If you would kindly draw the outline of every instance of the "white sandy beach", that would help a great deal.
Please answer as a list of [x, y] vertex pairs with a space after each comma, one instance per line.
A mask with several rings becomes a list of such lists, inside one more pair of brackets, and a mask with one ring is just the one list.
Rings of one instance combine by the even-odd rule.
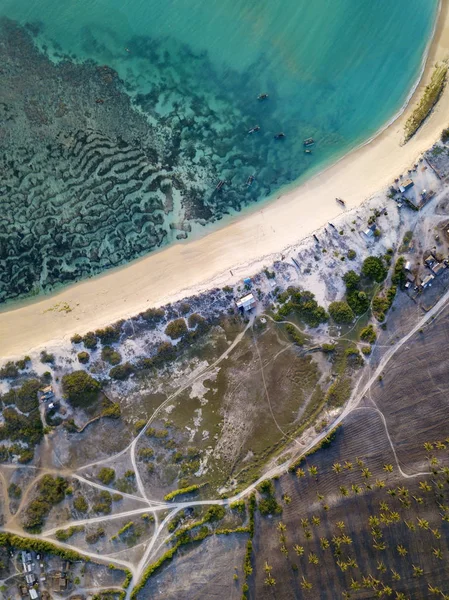
[[[158, 306], [215, 287], [220, 287], [254, 273], [280, 256], [283, 250], [295, 244], [341, 212], [334, 198], [343, 197], [348, 208], [356, 207], [410, 167], [439, 137], [443, 128], [449, 126], [449, 85], [429, 119], [410, 142], [401, 147], [405, 121], [429, 80], [435, 63], [449, 56], [449, 0], [442, 0], [441, 12], [421, 82], [404, 114], [369, 144], [351, 153], [336, 164], [295, 189], [233, 221], [201, 238], [171, 246], [124, 267], [66, 288], [61, 292], [0, 313], [0, 357], [14, 357], [78, 333], [84, 333], [120, 319], [132, 316], [150, 306]], [[62, 303], [67, 303], [72, 311], [60, 310]]]

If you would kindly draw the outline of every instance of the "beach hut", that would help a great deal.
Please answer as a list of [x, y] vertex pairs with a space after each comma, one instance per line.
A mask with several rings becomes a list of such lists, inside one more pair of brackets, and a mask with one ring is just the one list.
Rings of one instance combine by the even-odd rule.
[[244, 312], [250, 311], [251, 310], [255, 307], [256, 303], [255, 299], [252, 293], [250, 293], [245, 296], [237, 300], [236, 301], [236, 305], [238, 309], [243, 311]]

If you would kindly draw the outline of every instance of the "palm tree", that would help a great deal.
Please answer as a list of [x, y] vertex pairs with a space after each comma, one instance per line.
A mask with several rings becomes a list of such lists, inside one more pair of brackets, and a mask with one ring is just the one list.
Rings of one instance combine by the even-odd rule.
[[404, 522], [409, 529], [413, 532], [417, 531], [416, 530], [416, 527], [414, 523], [410, 521], [404, 520]]
[[340, 486], [339, 489], [341, 495], [345, 497], [349, 495], [348, 489], [344, 486]]
[[304, 530], [305, 529], [309, 527], [309, 519], [307, 518], [301, 518], [301, 524]]
[[418, 525], [421, 528], [426, 530], [429, 529], [429, 522], [425, 519], [417, 517]]
[[381, 479], [376, 479], [375, 482], [375, 486], [380, 489], [385, 487], [385, 481]]
[[294, 546], [294, 550], [298, 556], [302, 556], [304, 553], [304, 547], [297, 544]]
[[310, 475], [314, 477], [317, 477], [318, 473], [318, 467], [314, 465], [311, 465], [308, 469]]
[[342, 471], [342, 465], [340, 463], [336, 462], [335, 462], [332, 467], [332, 470], [336, 473], [338, 474], [339, 473]]
[[383, 561], [378, 561], [376, 569], [382, 573], [385, 573], [387, 569]]
[[431, 452], [433, 449], [433, 444], [429, 442], [425, 442], [424, 444], [424, 448], [425, 448], [427, 452]]
[[266, 573], [270, 573], [272, 569], [272, 566], [268, 565], [267, 561], [266, 561], [264, 566], [264, 570]]
[[283, 500], [286, 505], [290, 504], [290, 503], [292, 499], [289, 495], [285, 493], [282, 497]]
[[356, 463], [359, 468], [362, 468], [364, 465], [364, 461], [361, 459], [357, 457], [356, 458]]
[[396, 581], [400, 581], [401, 579], [401, 578], [398, 572], [393, 569], [391, 569], [392, 577], [393, 580]]
[[322, 549], [325, 550], [329, 548], [330, 544], [327, 538], [323, 537], [321, 538], [320, 539], [320, 544]]
[[397, 545], [397, 550], [399, 554], [401, 557], [405, 557], [408, 553], [408, 550], [402, 545]]
[[299, 478], [305, 477], [305, 472], [302, 468], [298, 468], [296, 471], [296, 476]]
[[433, 555], [437, 558], [441, 560], [443, 559], [443, 554], [441, 549], [436, 548], [432, 548]]
[[383, 470], [388, 473], [394, 472], [393, 471], [393, 465], [391, 464], [386, 464], [383, 466]]
[[285, 532], [286, 530], [286, 525], [281, 522], [280, 521], [277, 525], [277, 527], [278, 531]]
[[356, 591], [360, 591], [361, 587], [361, 586], [360, 582], [359, 582], [353, 578], [351, 578], [351, 582], [350, 586], [352, 590]]
[[407, 600], [407, 598], [403, 592], [396, 592], [395, 600]]
[[445, 443], [441, 442], [442, 441], [437, 441], [435, 444], [436, 449], [441, 450], [445, 450], [446, 448], [446, 447]]
[[287, 557], [288, 555], [288, 550], [287, 548], [283, 543], [280, 547], [281, 552]]
[[352, 484], [351, 487], [352, 491], [356, 494], [357, 494], [361, 493], [362, 489], [359, 485], [355, 484]]
[[344, 469], [348, 470], [352, 470], [353, 466], [352, 462], [345, 460], [344, 465]]
[[301, 584], [300, 584], [303, 589], [308, 590], [312, 589], [312, 583], [307, 581], [303, 575], [302, 578]]
[[336, 522], [336, 527], [341, 531], [343, 531], [345, 529], [345, 525], [344, 521], [340, 521]]
[[312, 520], [312, 525], [317, 526], [319, 526], [321, 521], [320, 522], [320, 518], [317, 516], [312, 516], [311, 522]]
[[362, 476], [367, 479], [369, 479], [372, 475], [372, 474], [368, 468], [366, 467], [365, 466], [362, 470]]
[[427, 492], [428, 492], [432, 491], [432, 487], [429, 485], [427, 481], [423, 481], [419, 482], [419, 487], [422, 491]]
[[437, 587], [433, 586], [430, 584], [428, 584], [428, 586], [429, 592], [435, 595], [441, 595], [442, 593], [442, 591]]
[[264, 581], [264, 584], [268, 586], [275, 586], [276, 584], [276, 580], [270, 575], [272, 574], [268, 574]]
[[319, 560], [317, 555], [315, 553], [311, 552], [310, 552], [308, 557], [309, 563], [316, 565], [320, 564], [319, 563]]
[[423, 569], [422, 568], [418, 566], [412, 565], [413, 571], [413, 575], [416, 577], [421, 577], [424, 573]]

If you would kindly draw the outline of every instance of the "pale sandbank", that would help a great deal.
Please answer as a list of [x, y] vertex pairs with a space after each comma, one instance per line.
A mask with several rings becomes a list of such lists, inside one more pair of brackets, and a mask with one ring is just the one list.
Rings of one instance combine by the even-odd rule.
[[449, 125], [449, 88], [445, 90], [432, 114], [411, 141], [402, 146], [404, 123], [430, 79], [435, 63], [449, 57], [449, 0], [442, 0], [439, 17], [421, 81], [404, 113], [370, 143], [349, 154], [339, 162], [295, 189], [230, 221], [227, 225], [200, 238], [170, 246], [123, 267], [68, 287], [57, 293], [0, 313], [0, 357], [14, 357], [69, 337], [76, 332], [82, 333], [134, 315], [151, 306], [159, 306], [216, 287], [220, 287], [252, 274], [280, 257], [281, 253], [339, 214], [342, 208], [334, 201], [336, 197], [344, 198], [348, 208], [355, 207], [384, 187], [409, 168], [439, 137], [442, 129]]

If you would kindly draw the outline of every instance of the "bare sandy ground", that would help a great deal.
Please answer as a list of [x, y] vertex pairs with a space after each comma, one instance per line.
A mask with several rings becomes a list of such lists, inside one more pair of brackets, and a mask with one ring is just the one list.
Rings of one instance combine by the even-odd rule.
[[[0, 357], [15, 356], [71, 336], [76, 332], [81, 333], [136, 314], [149, 306], [158, 306], [215, 287], [220, 287], [254, 273], [280, 256], [283, 250], [295, 244], [342, 212], [334, 198], [343, 197], [348, 208], [353, 208], [393, 181], [399, 174], [407, 170], [439, 137], [443, 128], [449, 126], [449, 86], [445, 91], [432, 115], [411, 141], [401, 146], [404, 123], [429, 81], [435, 62], [449, 57], [449, 0], [442, 0], [441, 12], [421, 82], [403, 115], [373, 141], [348, 155], [336, 164], [295, 189], [273, 200], [201, 238], [177, 244], [143, 258], [127, 266], [69, 287], [58, 293], [0, 313]], [[61, 310], [66, 302], [71, 311]]]

